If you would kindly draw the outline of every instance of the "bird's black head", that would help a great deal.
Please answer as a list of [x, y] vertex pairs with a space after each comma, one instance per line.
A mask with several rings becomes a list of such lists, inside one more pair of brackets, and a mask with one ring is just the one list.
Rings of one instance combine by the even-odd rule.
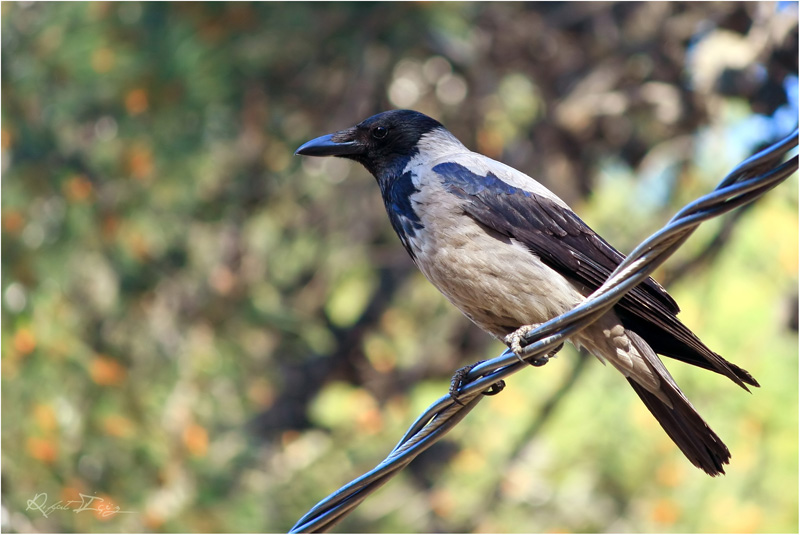
[[417, 152], [417, 144], [423, 135], [437, 128], [443, 128], [439, 122], [421, 113], [411, 110], [391, 110], [373, 116], [350, 128], [314, 139], [300, 146], [295, 154], [314, 156], [337, 156], [352, 159], [362, 164], [380, 181], [400, 173], [409, 159]]

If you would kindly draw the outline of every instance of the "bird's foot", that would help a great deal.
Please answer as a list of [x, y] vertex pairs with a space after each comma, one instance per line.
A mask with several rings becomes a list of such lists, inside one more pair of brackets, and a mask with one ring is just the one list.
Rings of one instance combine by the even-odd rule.
[[509, 348], [513, 351], [518, 358], [524, 362], [522, 356], [524, 349], [521, 344], [522, 339], [529, 333], [541, 326], [541, 324], [528, 324], [520, 327], [509, 335], [505, 336], [504, 341]]
[[[451, 384], [449, 389], [449, 393], [452, 399], [457, 403], [463, 405], [459, 399], [459, 391], [463, 386], [466, 378], [470, 371], [484, 361], [480, 361], [476, 363], [462, 367], [456, 371], [451, 380]], [[492, 384], [486, 391], [482, 392], [483, 395], [492, 396], [501, 392], [505, 387], [505, 382], [501, 380], [496, 383]]]
[[563, 348], [563, 342], [545, 355], [527, 359], [523, 358], [524, 349], [521, 345], [522, 339], [529, 333], [541, 326], [541, 324], [529, 324], [521, 327], [504, 338], [504, 341], [518, 358], [521, 362], [537, 367], [543, 366]]

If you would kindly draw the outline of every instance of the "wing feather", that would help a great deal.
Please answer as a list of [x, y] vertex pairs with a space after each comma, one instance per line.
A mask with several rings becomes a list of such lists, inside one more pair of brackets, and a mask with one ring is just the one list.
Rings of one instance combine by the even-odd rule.
[[[539, 184], [536, 192], [510, 185], [491, 171], [482, 176], [455, 162], [443, 162], [433, 167], [433, 171], [440, 175], [446, 188], [465, 200], [464, 211], [479, 223], [506, 237], [513, 239], [523, 244], [547, 265], [567, 278], [584, 286], [591, 292], [598, 288], [625, 257], [595, 232], [554, 195], [544, 195]], [[757, 381], [746, 371], [727, 361], [704, 345], [675, 315], [680, 311], [677, 303], [659, 283], [649, 277], [625, 295], [615, 308], [626, 327], [639, 333], [657, 353], [725, 375], [744, 388], [746, 384], [758, 386]], [[501, 170], [507, 173], [510, 168], [504, 166]], [[514, 183], [520, 183], [522, 179], [515, 177]]]

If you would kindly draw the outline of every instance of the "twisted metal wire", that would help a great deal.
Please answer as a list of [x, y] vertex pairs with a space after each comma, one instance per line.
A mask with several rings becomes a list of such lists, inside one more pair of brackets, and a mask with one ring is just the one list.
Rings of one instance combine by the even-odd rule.
[[[539, 326], [521, 338], [522, 358], [530, 362], [543, 356], [610, 310], [627, 292], [640, 283], [680, 247], [700, 223], [753, 201], [792, 175], [798, 168], [798, 155], [785, 161], [786, 155], [798, 145], [798, 131], [796, 128], [790, 135], [742, 162], [720, 182], [714, 191], [685, 206], [660, 230], [641, 243], [612, 273], [606, 281], [579, 306]], [[410, 427], [388, 456], [372, 470], [344, 486], [318, 503], [295, 524], [289, 533], [326, 532], [343, 519], [368, 496], [387, 482], [420, 454], [439, 440], [474, 408], [482, 398], [481, 393], [508, 376], [529, 365], [509, 349], [497, 357], [481, 363], [470, 370], [458, 391], [458, 402], [448, 393], [432, 404]]]

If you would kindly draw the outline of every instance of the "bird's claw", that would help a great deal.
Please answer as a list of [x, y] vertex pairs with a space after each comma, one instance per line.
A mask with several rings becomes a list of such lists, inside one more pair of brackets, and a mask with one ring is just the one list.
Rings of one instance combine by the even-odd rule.
[[524, 360], [522, 356], [524, 349], [521, 344], [522, 339], [529, 333], [538, 328], [542, 324], [530, 324], [528, 325], [524, 325], [505, 337], [504, 341], [520, 360]]
[[536, 357], [526, 361], [525, 362], [530, 365], [535, 367], [539, 367], [543, 366], [548, 363], [552, 355], [548, 353], [547, 355]]
[[540, 327], [541, 324], [529, 324], [521, 327], [504, 338], [504, 341], [514, 353], [521, 362], [537, 367], [543, 366], [563, 348], [563, 342], [545, 355], [543, 355], [527, 359], [523, 357], [524, 349], [521, 344], [522, 339], [529, 333]]
[[493, 396], [498, 394], [504, 390], [506, 384], [504, 380], [500, 380], [489, 387], [486, 391], [482, 392], [483, 395], [488, 396]]
[[[480, 361], [473, 364], [462, 367], [456, 371], [451, 380], [451, 384], [449, 390], [450, 397], [457, 403], [463, 406], [463, 404], [459, 399], [459, 392], [463, 385], [467, 376], [472, 369], [485, 361]], [[492, 396], [501, 392], [505, 387], [505, 382], [501, 380], [496, 383], [492, 384], [486, 391], [482, 392], [483, 395]]]

